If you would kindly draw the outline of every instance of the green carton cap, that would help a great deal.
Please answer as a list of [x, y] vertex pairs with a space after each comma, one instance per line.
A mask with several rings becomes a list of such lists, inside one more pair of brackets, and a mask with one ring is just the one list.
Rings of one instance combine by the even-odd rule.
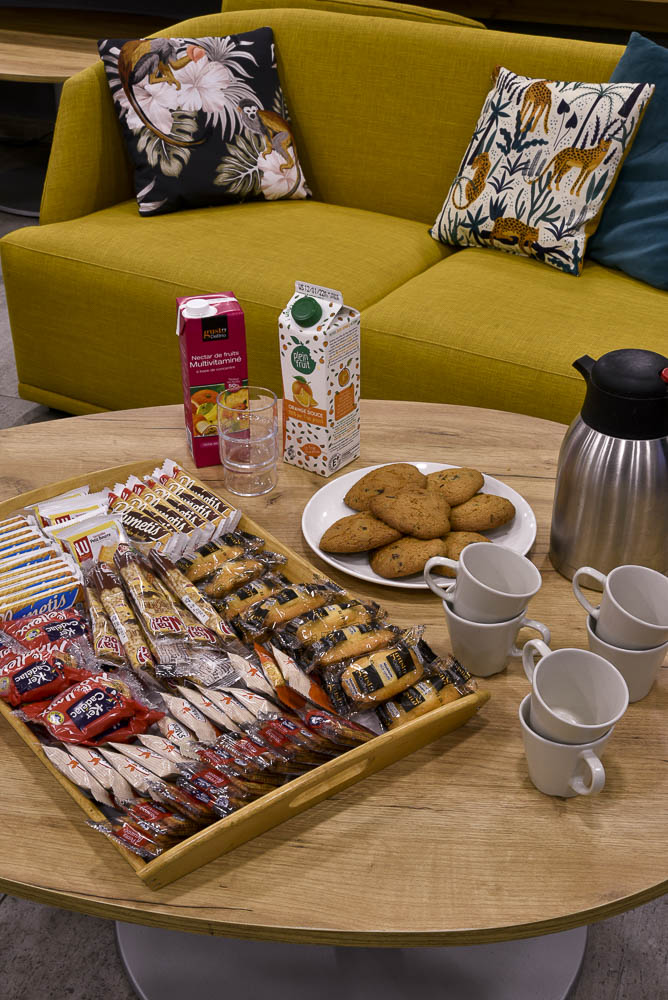
[[322, 308], [316, 299], [310, 296], [306, 296], [296, 300], [291, 307], [292, 318], [302, 327], [309, 327], [317, 323], [322, 318]]

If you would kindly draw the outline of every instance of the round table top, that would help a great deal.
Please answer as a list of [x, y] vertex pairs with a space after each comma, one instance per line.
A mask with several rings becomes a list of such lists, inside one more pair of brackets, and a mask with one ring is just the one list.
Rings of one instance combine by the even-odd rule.
[[[630, 706], [615, 732], [606, 755], [607, 786], [599, 796], [562, 799], [543, 795], [529, 782], [517, 717], [518, 704], [529, 688], [519, 660], [512, 660], [505, 672], [481, 682], [493, 697], [466, 726], [157, 892], [143, 885], [118, 853], [86, 825], [80, 809], [0, 719], [0, 801], [0, 889], [33, 899], [120, 920], [240, 937], [370, 946], [482, 943], [562, 930], [616, 914], [664, 893], [667, 885], [666, 808], [668, 800], [667, 670], [646, 699]], [[530, 501], [538, 519], [538, 537], [531, 557], [543, 574], [543, 588], [530, 604], [530, 614], [551, 627], [554, 647], [586, 646], [584, 616], [566, 580], [553, 571], [547, 557], [553, 484], [563, 425], [520, 415], [435, 404], [365, 401], [362, 407], [362, 458], [344, 470], [385, 462], [421, 460], [476, 467], [510, 484]], [[182, 407], [172, 406], [86, 416], [0, 431], [0, 499], [81, 473], [136, 460], [171, 457], [193, 470], [185, 445]], [[306, 502], [325, 480], [281, 463], [277, 488], [266, 496], [242, 502], [248, 514], [342, 584], [381, 602], [399, 624], [428, 623], [427, 640], [440, 652], [450, 649], [440, 601], [428, 592], [398, 590], [356, 582], [330, 569], [309, 552], [301, 535], [300, 516]], [[220, 467], [198, 470], [204, 481], [222, 487]]]

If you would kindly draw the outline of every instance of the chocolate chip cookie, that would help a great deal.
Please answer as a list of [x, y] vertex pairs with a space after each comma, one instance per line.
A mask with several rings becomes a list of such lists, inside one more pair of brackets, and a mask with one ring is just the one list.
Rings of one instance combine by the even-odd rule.
[[335, 553], [352, 553], [366, 551], [385, 545], [397, 540], [401, 537], [401, 532], [373, 516], [370, 512], [366, 511], [343, 517], [330, 526], [323, 535], [320, 541], [320, 547], [323, 551]]
[[371, 498], [369, 506], [370, 512], [401, 533], [421, 539], [430, 539], [442, 537], [449, 531], [450, 525], [448, 517], [450, 510], [449, 506], [438, 491], [421, 489], [405, 489], [393, 496], [387, 492]]
[[477, 470], [469, 468], [453, 468], [434, 472], [427, 475], [427, 488], [438, 490], [451, 506], [462, 504], [471, 498], [482, 488], [484, 481], [483, 475]]
[[370, 563], [373, 570], [379, 575], [389, 579], [404, 577], [421, 572], [428, 559], [434, 555], [445, 555], [445, 546], [442, 539], [423, 540], [411, 537], [403, 537], [397, 541], [376, 550], [370, 556]]
[[516, 512], [514, 505], [505, 498], [488, 494], [477, 494], [464, 503], [452, 507], [450, 515], [451, 531], [477, 532], [495, 529], [512, 520]]
[[407, 487], [426, 489], [426, 477], [413, 465], [402, 463], [395, 463], [372, 470], [355, 483], [344, 497], [344, 502], [353, 509], [359, 511], [368, 510], [370, 499], [385, 492], [396, 493], [400, 490]]

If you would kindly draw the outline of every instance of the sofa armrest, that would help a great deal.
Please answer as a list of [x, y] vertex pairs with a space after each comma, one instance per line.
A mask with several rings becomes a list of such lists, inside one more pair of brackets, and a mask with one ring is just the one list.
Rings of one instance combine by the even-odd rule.
[[455, 13], [387, 0], [222, 0], [222, 12], [283, 8], [299, 8], [373, 17], [389, 18], [415, 21], [420, 23], [461, 27], [485, 28], [482, 23]]
[[[102, 63], [98, 63], [68, 79], [63, 87], [41, 203], [40, 224], [49, 224], [81, 217], [134, 197], [133, 169], [128, 156]], [[227, 16], [218, 13], [190, 19], [157, 32], [159, 36], [199, 36], [232, 33], [236, 29], [230, 22], [239, 20], [239, 15]]]

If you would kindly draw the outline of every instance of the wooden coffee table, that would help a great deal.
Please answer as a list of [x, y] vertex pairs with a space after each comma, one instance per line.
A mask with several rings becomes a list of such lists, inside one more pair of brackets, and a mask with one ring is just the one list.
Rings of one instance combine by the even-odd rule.
[[[392, 1000], [418, 984], [425, 996], [446, 997], [448, 984], [463, 988], [452, 996], [562, 997], [576, 975], [583, 954], [587, 924], [625, 911], [667, 891], [668, 860], [665, 832], [668, 801], [667, 670], [645, 701], [631, 705], [617, 728], [606, 758], [607, 785], [599, 797], [564, 800], [541, 795], [528, 780], [517, 717], [518, 704], [529, 688], [517, 659], [503, 673], [484, 681], [492, 700], [463, 728], [160, 891], [153, 892], [136, 879], [121, 857], [84, 823], [81, 812], [6, 725], [0, 725], [0, 801], [0, 888], [16, 895], [118, 920], [123, 957], [141, 996], [182, 996], [216, 965], [216, 989], [242, 988], [251, 997], [275, 985], [289, 968], [292, 998], [339, 995], [355, 996], [368, 975], [384, 1000]], [[554, 475], [564, 426], [523, 416], [445, 405], [370, 401], [362, 405], [362, 459], [343, 471], [383, 462], [421, 460], [475, 466], [511, 485], [527, 498], [538, 518], [538, 535], [532, 558], [543, 574], [543, 588], [530, 604], [531, 615], [551, 627], [554, 647], [586, 646], [584, 617], [567, 582], [551, 569], [547, 553]], [[81, 417], [0, 432], [0, 500], [65, 477], [131, 461], [170, 456], [192, 469], [185, 446], [182, 407], [172, 406]], [[449, 650], [441, 603], [427, 591], [404, 591], [362, 584], [332, 570], [310, 553], [301, 537], [300, 516], [305, 503], [324, 480], [282, 464], [276, 491], [242, 504], [245, 511], [341, 583], [384, 604], [399, 624], [428, 623], [427, 639], [439, 651]], [[199, 470], [203, 480], [222, 489], [219, 467]], [[176, 933], [187, 931], [249, 939], [243, 943]], [[403, 950], [426, 945], [451, 947], [414, 952]]]

